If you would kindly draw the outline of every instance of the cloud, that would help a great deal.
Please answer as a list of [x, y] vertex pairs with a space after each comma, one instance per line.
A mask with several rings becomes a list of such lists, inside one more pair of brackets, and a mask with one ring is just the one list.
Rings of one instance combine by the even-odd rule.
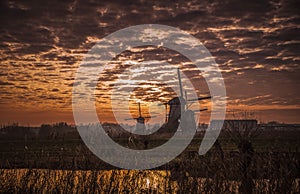
[[0, 85], [5, 86], [13, 86], [14, 84], [10, 82], [2, 81], [0, 81]]
[[[0, 22], [2, 29], [0, 33], [0, 80], [2, 105], [14, 107], [22, 107], [62, 109], [71, 109], [71, 94], [74, 83], [74, 77], [80, 62], [91, 47], [102, 38], [115, 31], [129, 26], [147, 23], [156, 23], [174, 26], [186, 31], [198, 38], [209, 50], [221, 68], [226, 85], [230, 106], [239, 103], [252, 106], [265, 104], [278, 106], [299, 105], [299, 90], [296, 89], [299, 84], [299, 52], [300, 48], [299, 31], [299, 1], [294, 0], [278, 1], [259, 0], [251, 1], [229, 0], [198, 1], [194, 0], [180, 1], [125, 1], [118, 0], [108, 1], [81, 1], [73, 0], [56, 2], [52, 1], [39, 2], [33, 1], [1, 1], [0, 10], [2, 14]], [[198, 95], [208, 90], [203, 78], [195, 68], [185, 57], [176, 52], [163, 48], [144, 47], [126, 51], [113, 59], [114, 68], [106, 71], [99, 76], [98, 85], [101, 102], [108, 102], [107, 93], [113, 86], [119, 87], [120, 91], [139, 86], [133, 93], [135, 97], [143, 98], [143, 93], [147, 93], [144, 100], [155, 101], [155, 96], [161, 100], [174, 95], [170, 88], [151, 81], [152, 86], [138, 85], [114, 84], [121, 74], [131, 66], [125, 62], [134, 61], [140, 63], [144, 61], [155, 60], [181, 66], [184, 74], [192, 79], [195, 84]], [[171, 67], [162, 67], [158, 64], [152, 64], [150, 73], [145, 75], [139, 74], [134, 75], [131, 79], [144, 83], [154, 75], [176, 87], [175, 77], [170, 73]], [[14, 106], [10, 103], [24, 94], [24, 100], [18, 100]], [[150, 89], [152, 87], [161, 88], [160, 92]], [[97, 62], [89, 65], [97, 67]]]

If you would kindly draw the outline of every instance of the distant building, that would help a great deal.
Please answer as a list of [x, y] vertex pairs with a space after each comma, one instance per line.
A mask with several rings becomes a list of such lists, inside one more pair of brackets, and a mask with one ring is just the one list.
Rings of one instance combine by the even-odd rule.
[[237, 120], [212, 120], [209, 127], [212, 129], [219, 129], [221, 128], [222, 130], [230, 128], [230, 129], [234, 128], [236, 130], [243, 130], [251, 128], [256, 128], [258, 126], [257, 122], [258, 124], [257, 120], [252, 119], [246, 120], [239, 119]]
[[265, 124], [258, 124], [258, 121], [254, 119], [248, 119], [250, 120], [245, 119], [247, 120], [224, 120], [222, 126], [222, 120], [212, 120], [209, 127], [212, 129], [219, 129], [221, 126], [222, 130], [229, 128], [236, 130], [241, 130], [246, 129], [257, 128], [257, 127], [261, 130], [278, 130], [276, 131], [282, 130], [280, 131], [287, 130], [300, 130], [300, 124], [286, 124], [282, 123], [272, 122]]
[[300, 124], [287, 124], [272, 122], [271, 122], [267, 124], [260, 124], [260, 128], [263, 130], [282, 130], [280, 131], [287, 130], [300, 130]]

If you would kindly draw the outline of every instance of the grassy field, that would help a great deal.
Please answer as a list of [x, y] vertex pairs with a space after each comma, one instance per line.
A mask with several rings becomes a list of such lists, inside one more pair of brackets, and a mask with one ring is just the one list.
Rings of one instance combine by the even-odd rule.
[[[162, 170], [146, 170], [142, 171], [128, 170], [108, 170], [100, 171], [64, 170], [30, 169], [0, 169], [1, 193], [239, 193], [240, 181], [232, 180], [226, 180], [210, 178], [199, 178], [195, 177], [183, 178], [175, 180], [171, 178], [171, 172]], [[254, 188], [253, 193], [277, 193], [286, 191], [279, 187], [283, 184], [282, 179], [253, 179]], [[289, 186], [289, 190], [292, 193], [299, 193], [300, 179], [294, 179]]]
[[[91, 162], [104, 164], [103, 162], [93, 155], [85, 145], [81, 139], [49, 139], [43, 138], [45, 139], [26, 139], [28, 140], [20, 139], [15, 140], [13, 139], [0, 139], [0, 167], [5, 168], [24, 168], [28, 167], [43, 168], [63, 168], [62, 164], [59, 166], [54, 166], [59, 162], [67, 164], [66, 168], [73, 164], [72, 169], [77, 167], [73, 165], [74, 161], [80, 161], [83, 159], [89, 158]], [[263, 132], [256, 137], [251, 139], [252, 146], [256, 154], [281, 153], [298, 153], [300, 146], [300, 131], [275, 131], [271, 132]], [[239, 152], [237, 144], [227, 135], [222, 132], [218, 139], [221, 148], [225, 155], [228, 154], [234, 154], [235, 152]], [[202, 133], [198, 133], [186, 150], [184, 154], [190, 154], [198, 151], [203, 135]], [[135, 147], [129, 144], [128, 138], [118, 138], [114, 140], [123, 146], [128, 146], [133, 149], [143, 149], [143, 143], [137, 141]], [[160, 145], [167, 141], [167, 138], [154, 138], [149, 140], [149, 144], [148, 148], [152, 148]], [[104, 169], [108, 167], [109, 169], [113, 168], [108, 165], [100, 166], [98, 165], [94, 166], [90, 164], [88, 168], [96, 168]]]
[[[0, 193], [68, 193], [72, 192], [97, 193], [242, 193], [299, 193], [300, 163], [299, 141], [300, 131], [265, 131], [256, 136], [249, 139], [236, 141], [225, 133], [220, 134], [218, 142], [205, 156], [199, 156], [197, 152], [204, 134], [199, 133], [186, 150], [172, 161], [165, 165], [153, 170], [136, 171], [132, 170], [129, 171], [118, 169], [102, 161], [92, 154], [80, 139], [46, 139], [1, 139], [0, 144], [0, 183]], [[166, 138], [149, 139], [149, 149], [165, 142]], [[128, 138], [116, 138], [115, 141], [124, 146], [128, 146]], [[142, 149], [143, 144], [139, 143], [137, 149]], [[250, 148], [247, 148], [248, 143], [250, 143]]]

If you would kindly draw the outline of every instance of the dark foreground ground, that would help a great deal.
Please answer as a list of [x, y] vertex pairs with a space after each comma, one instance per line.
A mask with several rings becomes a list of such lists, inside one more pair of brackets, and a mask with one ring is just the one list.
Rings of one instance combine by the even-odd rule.
[[[63, 179], [61, 176], [65, 176], [69, 177], [69, 181], [74, 182], [75, 177], [85, 179], [94, 182], [90, 175], [94, 173], [94, 179], [101, 178], [113, 187], [119, 187], [120, 180], [126, 181], [126, 175], [132, 181], [143, 180], [136, 177], [146, 177], [150, 174], [163, 173], [163, 180], [168, 180], [169, 188], [165, 187], [165, 191], [171, 192], [176, 190], [176, 193], [180, 192], [189, 191], [192, 193], [205, 192], [202, 188], [206, 188], [208, 193], [222, 192], [218, 189], [223, 188], [234, 193], [234, 191], [246, 193], [256, 191], [265, 190], [261, 193], [299, 193], [300, 163], [300, 131], [296, 130], [285, 130], [281, 131], [263, 131], [254, 137], [236, 139], [226, 133], [221, 133], [217, 142], [209, 152], [203, 156], [199, 156], [197, 152], [204, 133], [198, 133], [188, 148], [180, 155], [172, 161], [165, 165], [153, 170], [139, 171], [124, 171], [108, 164], [102, 161], [92, 154], [80, 139], [76, 138], [61, 138], [55, 139], [51, 138], [29, 139], [1, 139], [0, 144], [0, 163], [2, 184], [2, 188], [1, 192], [9, 190], [16, 180], [8, 177], [14, 173], [22, 177], [20, 181], [27, 178], [31, 180], [33, 175], [36, 176], [36, 181], [41, 181], [39, 176], [57, 176]], [[154, 147], [161, 144], [168, 139], [162, 137], [149, 140], [148, 148]], [[114, 140], [124, 146], [131, 146], [126, 138], [119, 137]], [[20, 185], [20, 191], [32, 188], [34, 193], [37, 186], [35, 182], [30, 188], [28, 188], [24, 182], [23, 189]], [[136, 149], [143, 149], [143, 142], [136, 142]], [[110, 172], [109, 176], [103, 175], [104, 172]], [[205, 182], [204, 186], [200, 188], [201, 181]], [[81, 182], [88, 185], [92, 183], [87, 182]], [[109, 193], [110, 189], [102, 192]], [[138, 192], [149, 191], [144, 189]], [[18, 169], [25, 169], [20, 171], [15, 171]], [[42, 169], [48, 169], [48, 171], [40, 170]], [[87, 191], [92, 193], [91, 189]], [[92, 192], [99, 191], [97, 189]]]

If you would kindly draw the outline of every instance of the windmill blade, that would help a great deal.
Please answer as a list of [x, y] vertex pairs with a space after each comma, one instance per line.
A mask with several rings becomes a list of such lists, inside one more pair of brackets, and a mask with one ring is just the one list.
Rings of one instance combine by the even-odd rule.
[[168, 103], [166, 102], [164, 103], [159, 103], [158, 106], [168, 105]]
[[190, 102], [192, 103], [187, 104], [187, 109], [189, 109], [194, 103], [195, 102]]
[[199, 101], [209, 99], [213, 98], [211, 97], [213, 96], [209, 96], [205, 97], [201, 97], [194, 99], [190, 99], [187, 101]]
[[180, 69], [178, 68], [177, 67], [177, 72], [178, 76], [179, 84], [181, 97], [183, 97], [183, 91], [181, 79], [180, 73]]
[[187, 91], [185, 89], [185, 100], [188, 101], [187, 95]]
[[168, 114], [166, 114], [165, 117], [165, 123], [169, 122], [168, 121]]
[[140, 118], [141, 116], [141, 108], [140, 101], [138, 104], [139, 116]]
[[145, 118], [155, 118], [157, 116], [148, 116], [146, 117], [142, 117]]
[[135, 120], [139, 118], [125, 118], [127, 119], [123, 119], [126, 120]]
[[165, 103], [161, 103], [157, 105], [159, 106], [163, 106], [164, 104], [166, 113], [165, 116], [165, 123], [167, 123], [168, 119], [168, 113], [167, 112], [168, 108], [168, 104], [166, 101]]
[[193, 110], [193, 112], [201, 112], [209, 110], [206, 108], [198, 110]]

